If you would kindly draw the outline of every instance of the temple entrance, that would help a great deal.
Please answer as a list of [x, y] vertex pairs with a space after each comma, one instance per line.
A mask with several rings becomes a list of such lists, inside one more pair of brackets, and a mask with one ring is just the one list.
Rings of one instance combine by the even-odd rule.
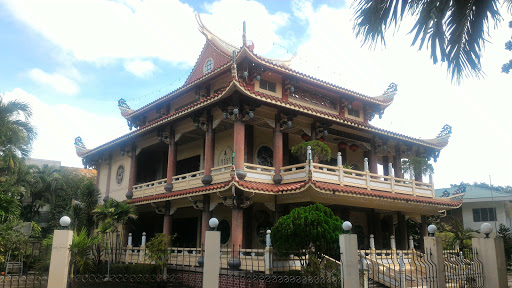
[[173, 219], [173, 229], [172, 234], [177, 236], [173, 241], [177, 246], [186, 247], [195, 247], [197, 242], [198, 224], [198, 217], [192, 218], [183, 218]]

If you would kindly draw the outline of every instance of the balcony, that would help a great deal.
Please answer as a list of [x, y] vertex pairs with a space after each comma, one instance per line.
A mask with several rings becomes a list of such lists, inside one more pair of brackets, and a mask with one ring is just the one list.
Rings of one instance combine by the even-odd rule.
[[[435, 198], [434, 187], [432, 183], [425, 183], [407, 179], [396, 178], [392, 176], [388, 176], [370, 173], [369, 171], [362, 171], [347, 169], [342, 166], [333, 166], [315, 163], [304, 163], [287, 166], [281, 168], [281, 175], [283, 179], [283, 184], [307, 181], [310, 176], [312, 181], [328, 183], [361, 188], [363, 189], [374, 190], [420, 197]], [[249, 181], [269, 184], [273, 184], [272, 180], [275, 173], [274, 167], [270, 167], [246, 163], [244, 165], [247, 175], [244, 181]], [[174, 176], [172, 181], [173, 185], [173, 191], [179, 191], [203, 186], [201, 179], [204, 175], [204, 170], [195, 172]], [[133, 186], [133, 199], [161, 194], [165, 193], [164, 188], [167, 180], [166, 178]], [[213, 184], [224, 182], [230, 180], [233, 167], [230, 164], [212, 168]]]

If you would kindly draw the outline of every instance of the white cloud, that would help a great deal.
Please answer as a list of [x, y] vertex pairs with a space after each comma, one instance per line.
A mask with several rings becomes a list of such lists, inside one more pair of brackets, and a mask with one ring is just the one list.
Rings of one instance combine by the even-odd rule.
[[144, 60], [146, 61], [140, 60], [136, 60], [132, 61], [129, 61], [124, 64], [124, 68], [129, 72], [137, 76], [142, 78], [146, 77], [151, 76], [154, 70], [155, 70], [155, 66], [152, 61]]
[[47, 85], [51, 87], [57, 91], [61, 93], [70, 95], [74, 95], [78, 93], [80, 89], [76, 83], [70, 79], [58, 73], [47, 73], [38, 68], [34, 68], [28, 72], [28, 76], [34, 81], [40, 84]]
[[81, 136], [88, 148], [92, 148], [96, 147], [128, 132], [126, 121], [119, 115], [106, 116], [93, 113], [74, 106], [60, 104], [56, 105], [50, 105], [40, 100], [37, 96], [30, 94], [22, 89], [17, 88], [4, 94], [4, 100], [8, 101], [16, 99], [29, 103], [33, 111], [32, 122], [36, 127], [38, 136], [34, 143], [31, 157], [36, 158], [62, 161], [63, 166], [68, 166], [81, 167], [81, 159], [76, 155], [74, 145], [73, 145], [75, 137]]
[[[132, 0], [119, 2], [102, 0], [48, 1], [30, 0], [26, 1], [6, 0], [5, 5], [15, 17], [79, 60], [91, 61], [100, 64], [108, 63], [116, 59], [141, 59], [156, 58], [177, 64], [194, 65], [205, 39], [198, 31], [193, 9], [189, 5], [176, 0], [170, 1], [149, 0], [145, 1]], [[234, 44], [241, 44], [242, 26], [243, 20], [247, 20], [250, 39], [256, 41], [256, 47], [260, 53], [272, 49], [273, 42], [279, 39], [274, 30], [286, 24], [288, 15], [280, 13], [270, 14], [262, 4], [252, 1], [221, 0], [207, 6], [208, 13], [203, 16], [204, 23], [213, 31]]]
[[502, 47], [511, 35], [508, 29], [499, 29], [492, 32], [492, 43], [488, 43], [484, 52], [482, 62], [488, 77], [480, 80], [468, 79], [460, 86], [452, 85], [446, 73], [446, 68], [440, 65], [434, 66], [428, 56], [427, 50], [418, 52], [416, 47], [410, 47], [412, 36], [406, 34], [409, 28], [410, 18], [403, 23], [401, 32], [387, 34], [387, 48], [379, 47], [374, 51], [362, 46], [352, 30], [353, 21], [352, 10], [345, 8], [332, 8], [324, 5], [314, 9], [309, 1], [296, 1], [293, 6], [294, 16], [305, 20], [308, 28], [306, 32], [307, 40], [299, 46], [292, 67], [314, 76], [337, 84], [349, 89], [375, 96], [381, 94], [390, 82], [397, 82], [399, 91], [392, 106], [387, 108], [382, 120], [374, 119], [372, 124], [389, 130], [424, 139], [433, 138], [445, 123], [453, 125], [453, 133], [449, 145], [442, 151], [439, 159], [435, 166], [436, 172], [434, 178], [437, 188], [445, 187], [452, 183], [467, 182], [488, 182], [490, 174], [495, 185], [510, 185], [512, 153], [506, 146], [512, 142], [512, 122], [509, 117], [512, 100], [509, 96], [510, 92], [510, 76], [502, 73], [500, 68], [507, 57], [507, 51]]

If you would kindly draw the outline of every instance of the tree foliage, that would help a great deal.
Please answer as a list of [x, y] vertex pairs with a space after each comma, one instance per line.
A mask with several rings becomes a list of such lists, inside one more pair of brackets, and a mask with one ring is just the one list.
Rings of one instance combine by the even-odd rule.
[[293, 147], [292, 148], [291, 153], [301, 161], [305, 163], [307, 159], [307, 147], [310, 145], [313, 159], [318, 158], [319, 161], [328, 161], [331, 156], [331, 150], [327, 145], [322, 142], [317, 140], [307, 142], [303, 142]]
[[[420, 50], [424, 48], [429, 49], [433, 64], [437, 64], [439, 61], [447, 63], [447, 69], [453, 80], [460, 82], [463, 78], [474, 77], [478, 78], [484, 75], [481, 65], [480, 56], [489, 35], [489, 28], [492, 26], [496, 27], [503, 20], [498, 7], [499, 1], [495, 0], [481, 1], [447, 0], [431, 1], [423, 0], [419, 1], [389, 0], [376, 1], [370, 0], [359, 0], [354, 2], [354, 29], [356, 36], [362, 39], [363, 44], [373, 48], [377, 43], [386, 44], [385, 35], [388, 30], [398, 30], [403, 22], [404, 17], [408, 16], [414, 19], [414, 23], [409, 32], [413, 37], [411, 46], [417, 45]], [[509, 10], [512, 5], [510, 0], [505, 0]]]
[[[509, 74], [510, 70], [512, 70], [512, 59], [507, 62], [508, 63], [503, 64], [502, 68], [502, 72], [508, 74]], [[505, 43], [505, 49], [509, 51], [512, 51], [512, 40], [510, 40]], [[512, 21], [510, 21], [509, 24], [509, 28], [512, 28]], [[512, 6], [512, 4], [511, 4], [511, 8]], [[511, 0], [510, 3], [512, 2]]]
[[277, 251], [286, 252], [293, 252], [306, 249], [310, 249], [313, 246], [317, 254], [328, 254], [334, 251], [339, 251], [339, 235], [343, 233], [342, 226], [343, 222], [339, 217], [335, 216], [332, 210], [318, 203], [305, 207], [295, 208], [287, 215], [280, 218], [272, 229], [271, 237], [272, 245]]
[[421, 176], [425, 176], [429, 174], [434, 173], [434, 169], [432, 165], [432, 164], [429, 163], [427, 159], [418, 157], [413, 157], [415, 158], [406, 159], [402, 160], [402, 172], [405, 174], [410, 174], [411, 169], [412, 170], [416, 179], [416, 180], [420, 180]]
[[100, 242], [100, 235], [97, 234], [89, 236], [87, 230], [84, 228], [78, 233], [74, 230], [72, 243], [69, 248], [71, 253], [71, 258], [73, 265], [79, 270], [81, 274], [84, 274], [93, 270], [94, 270], [94, 265], [93, 260], [90, 256], [91, 248]]

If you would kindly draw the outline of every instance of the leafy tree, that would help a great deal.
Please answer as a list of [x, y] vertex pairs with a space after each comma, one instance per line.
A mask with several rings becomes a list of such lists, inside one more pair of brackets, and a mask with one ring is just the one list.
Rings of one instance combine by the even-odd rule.
[[78, 199], [72, 207], [72, 212], [74, 223], [74, 228], [80, 231], [86, 229], [88, 233], [92, 233], [94, 229], [94, 218], [92, 213], [97, 206], [100, 193], [96, 186], [94, 181], [90, 178], [79, 187], [78, 194], [73, 198]]
[[164, 276], [165, 274], [164, 269], [166, 266], [170, 257], [171, 251], [167, 248], [170, 248], [173, 237], [161, 233], [157, 233], [156, 236], [149, 241], [146, 246], [147, 254], [148, 258], [160, 267], [160, 272], [164, 272]]
[[307, 147], [310, 145], [313, 159], [317, 158], [320, 161], [328, 161], [331, 156], [331, 150], [327, 145], [322, 142], [317, 140], [312, 140], [314, 141], [304, 142], [292, 147], [291, 153], [296, 157], [303, 163], [305, 163], [307, 159]]
[[[480, 1], [461, 1], [450, 0], [426, 1], [384, 0], [380, 1], [366, 0], [358, 0], [353, 3], [354, 10], [354, 29], [356, 36], [361, 38], [364, 45], [374, 47], [379, 42], [385, 45], [385, 33], [390, 29], [398, 30], [405, 15], [410, 16], [416, 20], [410, 31], [413, 37], [411, 46], [418, 45], [420, 50], [424, 47], [430, 48], [430, 57], [435, 65], [439, 61], [447, 63], [448, 74], [458, 82], [467, 77], [480, 77], [484, 75], [480, 61], [480, 55], [485, 45], [486, 39], [489, 35], [489, 26], [493, 23], [498, 24], [502, 19], [498, 6], [500, 2], [496, 0]], [[512, 0], [505, 0], [508, 9], [512, 11]]]
[[125, 202], [120, 202], [114, 199], [109, 199], [105, 204], [99, 205], [92, 211], [96, 222], [99, 226], [99, 232], [117, 232], [119, 224], [126, 224], [129, 219], [137, 219], [136, 207], [129, 205]]
[[14, 168], [19, 157], [28, 157], [31, 150], [31, 145], [36, 136], [35, 130], [30, 121], [32, 114], [30, 106], [26, 103], [18, 100], [8, 101], [4, 101], [2, 95], [0, 95], [0, 151], [1, 161], [0, 166]]
[[432, 164], [429, 163], [427, 159], [418, 157], [413, 157], [415, 158], [406, 159], [402, 160], [402, 170], [404, 174], [408, 174], [412, 169], [416, 181], [422, 181], [422, 176], [425, 176], [434, 172], [434, 168], [433, 168]]
[[498, 237], [502, 238], [504, 243], [505, 255], [507, 263], [507, 267], [511, 266], [512, 264], [512, 234], [511, 229], [503, 224], [500, 224], [500, 225], [497, 232], [497, 237]]
[[335, 216], [332, 210], [318, 203], [312, 205], [293, 209], [289, 214], [280, 218], [272, 229], [271, 238], [273, 247], [278, 251], [285, 252], [294, 252], [314, 247], [314, 252], [319, 256], [322, 254], [329, 254], [339, 250], [339, 235], [343, 233], [342, 226], [343, 222], [339, 217]]
[[464, 228], [462, 224], [458, 219], [453, 219], [453, 226], [445, 224], [442, 224], [439, 228], [437, 235], [443, 239], [443, 246], [447, 249], [452, 249], [458, 246], [460, 250], [461, 249], [471, 248], [471, 240], [474, 236], [474, 233], [477, 233], [479, 231], [472, 229], [468, 228]]

